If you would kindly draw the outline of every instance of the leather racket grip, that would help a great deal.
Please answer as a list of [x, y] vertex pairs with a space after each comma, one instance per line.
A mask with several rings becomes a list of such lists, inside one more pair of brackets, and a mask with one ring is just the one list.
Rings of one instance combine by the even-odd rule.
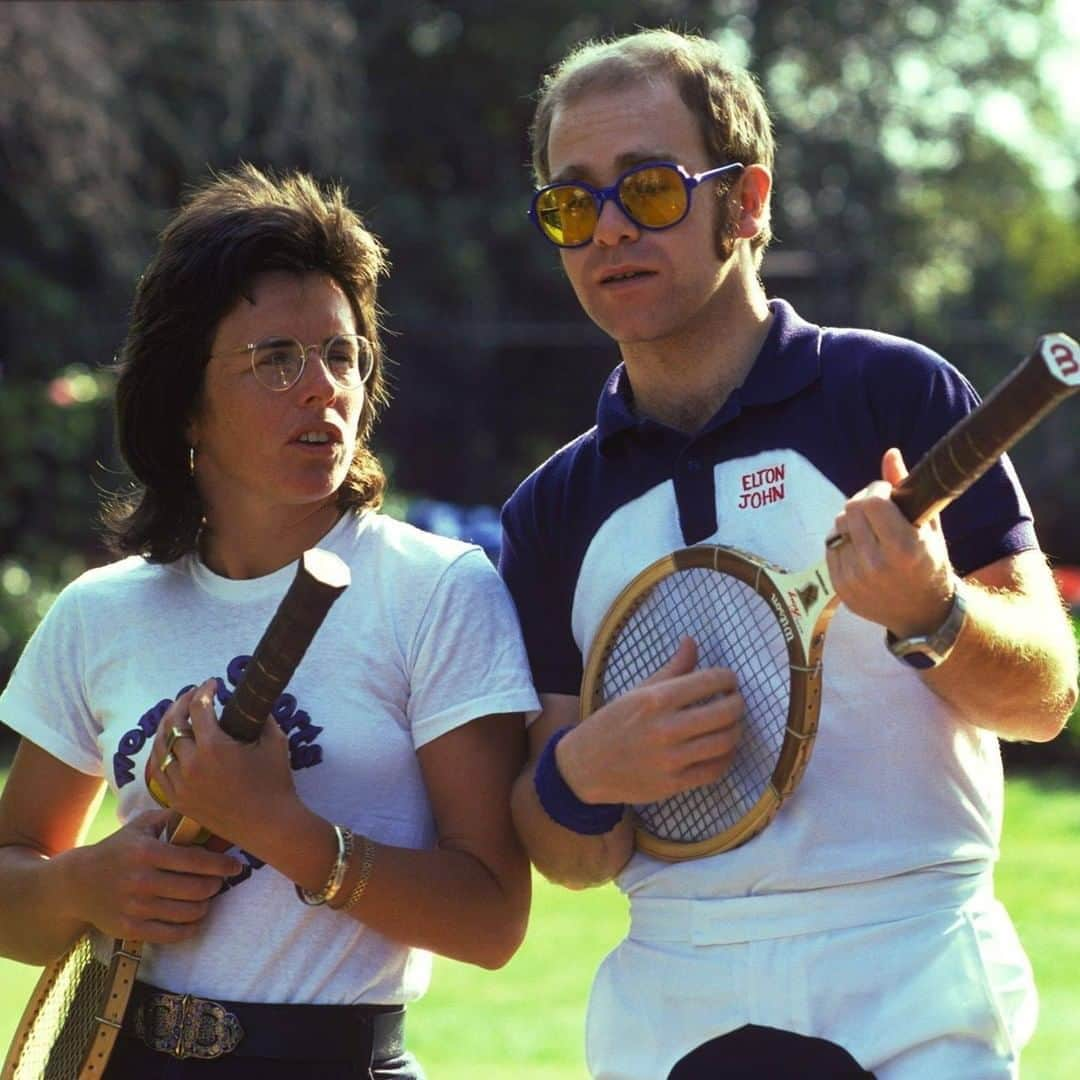
[[233, 738], [243, 742], [256, 741], [274, 703], [284, 690], [333, 603], [350, 582], [350, 572], [345, 563], [331, 552], [315, 548], [304, 553], [299, 562], [296, 576], [259, 642], [234, 693], [224, 707], [218, 723]]
[[[335, 600], [349, 586], [351, 575], [348, 567], [337, 555], [314, 547], [301, 556], [295, 577], [258, 644], [235, 691], [223, 708], [218, 724], [233, 738], [247, 743], [257, 740], [275, 702], [287, 685]], [[203, 844], [214, 850], [225, 851], [232, 843], [207, 832], [193, 819], [182, 816], [166, 830], [169, 842], [184, 845]]]
[[927, 453], [893, 492], [892, 500], [910, 521], [918, 525], [951, 503], [972, 485], [1013, 445], [1059, 403], [1080, 388], [1080, 345], [1063, 333], [1040, 336], [1031, 354], [1006, 377], [978, 407], [945, 434]]

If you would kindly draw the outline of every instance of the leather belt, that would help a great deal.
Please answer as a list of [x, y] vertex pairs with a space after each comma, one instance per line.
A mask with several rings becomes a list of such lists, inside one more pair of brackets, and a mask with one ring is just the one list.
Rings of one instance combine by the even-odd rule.
[[167, 992], [151, 985], [136, 982], [122, 1028], [153, 1049], [178, 1058], [213, 1059], [228, 1054], [284, 1060], [344, 1060], [370, 1063], [399, 1058], [404, 1051], [404, 1005], [295, 1005], [218, 1001]]

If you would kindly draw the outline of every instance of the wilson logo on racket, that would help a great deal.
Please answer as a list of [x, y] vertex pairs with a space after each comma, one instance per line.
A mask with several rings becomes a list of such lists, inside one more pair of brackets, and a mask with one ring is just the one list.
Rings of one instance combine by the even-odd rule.
[[[735, 670], [746, 708], [742, 735], [729, 772], [720, 780], [661, 801], [634, 806], [637, 846], [658, 858], [675, 861], [723, 852], [744, 843], [764, 829], [796, 788], [806, 768], [819, 721], [824, 637], [838, 603], [825, 562], [792, 574], [752, 555], [722, 546], [700, 545], [668, 554], [639, 573], [618, 596], [601, 625], [588, 655], [581, 691], [582, 718], [651, 677], [674, 653], [683, 636], [696, 639], [701, 666], [721, 666]], [[919, 525], [961, 495], [1011, 446], [1055, 406], [1080, 387], [1080, 346], [1065, 334], [1049, 334], [1038, 339], [1034, 351], [978, 407], [941, 438], [894, 491], [891, 499], [911, 522]], [[743, 486], [767, 483], [769, 468], [744, 475]]]
[[821, 591], [816, 583], [812, 582], [797, 592], [796, 595], [803, 611], [809, 611], [814, 607], [821, 593]]
[[790, 642], [794, 637], [794, 632], [788, 615], [788, 611], [781, 600], [775, 596], [770, 596], [769, 600], [772, 605], [777, 619], [781, 627], [785, 641]]

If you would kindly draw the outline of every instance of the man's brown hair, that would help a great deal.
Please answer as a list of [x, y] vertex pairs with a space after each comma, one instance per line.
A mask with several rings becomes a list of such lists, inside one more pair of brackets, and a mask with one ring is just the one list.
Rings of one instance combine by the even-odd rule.
[[[670, 79], [699, 125], [711, 167], [734, 162], [762, 164], [772, 170], [775, 149], [770, 117], [758, 84], [751, 73], [730, 63], [719, 45], [705, 38], [665, 29], [647, 29], [613, 40], [589, 41], [577, 47], [542, 79], [530, 134], [533, 172], [540, 187], [550, 182], [548, 147], [551, 127], [557, 110], [596, 90], [620, 89], [647, 80]], [[771, 237], [768, 219], [751, 242], [759, 261]], [[721, 214], [717, 233], [726, 233], [728, 216]], [[717, 183], [718, 197], [722, 197], [733, 181]]]

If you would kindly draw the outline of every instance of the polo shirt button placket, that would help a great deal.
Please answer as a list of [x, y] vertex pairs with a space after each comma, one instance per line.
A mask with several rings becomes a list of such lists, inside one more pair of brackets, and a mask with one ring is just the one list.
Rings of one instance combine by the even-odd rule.
[[688, 448], [683, 454], [674, 474], [675, 492], [684, 543], [688, 546], [698, 543], [713, 533], [716, 528], [715, 494], [713, 490], [712, 477], [700, 452]]

